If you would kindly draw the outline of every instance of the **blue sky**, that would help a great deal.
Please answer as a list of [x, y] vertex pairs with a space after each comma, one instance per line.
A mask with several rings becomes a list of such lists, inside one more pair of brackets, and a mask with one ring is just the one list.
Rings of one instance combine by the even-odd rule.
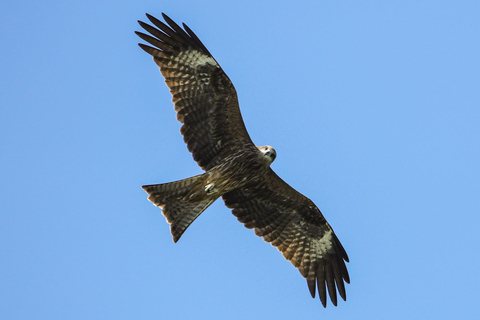
[[[476, 1], [361, 1], [300, 1], [241, 1], [234, 4], [224, 1], [20, 1], [0, 3], [0, 150], [0, 319], [296, 319], [316, 317], [326, 319], [471, 319], [478, 315], [479, 286], [480, 130], [480, 4]], [[178, 22], [186, 22], [204, 43], [236, 85], [244, 120], [255, 143], [274, 145], [278, 156], [272, 167], [283, 179], [317, 203], [349, 253], [351, 284], [347, 286], [347, 301], [323, 309], [319, 301], [311, 299], [304, 279], [275, 249], [241, 225], [221, 202], [216, 203], [197, 219], [177, 244], [173, 243], [161, 211], [150, 204], [140, 185], [173, 181], [200, 173], [181, 139], [170, 96], [156, 65], [137, 45], [137, 19], [145, 19], [145, 11], [159, 17], [164, 11]]]

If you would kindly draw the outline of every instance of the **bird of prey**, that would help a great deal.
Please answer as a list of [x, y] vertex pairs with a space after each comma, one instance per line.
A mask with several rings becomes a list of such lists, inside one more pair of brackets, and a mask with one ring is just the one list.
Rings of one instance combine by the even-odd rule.
[[194, 159], [205, 173], [175, 182], [142, 186], [151, 202], [160, 208], [170, 226], [173, 241], [177, 242], [188, 227], [198, 216], [220, 197], [240, 222], [277, 248], [300, 272], [306, 280], [311, 295], [315, 298], [316, 288], [324, 308], [327, 303], [327, 291], [333, 304], [337, 306], [337, 292], [346, 301], [345, 284], [350, 282], [345, 262], [349, 261], [346, 252], [329, 224], [314, 203], [282, 180], [270, 167], [276, 156], [276, 151], [270, 146], [256, 146], [249, 136], [241, 116], [236, 90], [228, 77], [204, 45], [185, 23], [182, 28], [166, 15], [162, 13], [165, 23], [148, 14], [146, 14], [152, 25], [139, 21], [140, 26], [150, 34], [135, 32], [138, 36], [151, 45], [139, 44], [142, 49], [151, 55], [158, 66], [172, 95], [178, 121], [183, 124], [180, 131]]

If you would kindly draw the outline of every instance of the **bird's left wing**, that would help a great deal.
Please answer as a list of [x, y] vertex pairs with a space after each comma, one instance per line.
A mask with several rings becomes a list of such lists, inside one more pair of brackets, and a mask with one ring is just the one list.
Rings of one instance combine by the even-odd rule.
[[311, 295], [315, 297], [316, 286], [318, 287], [319, 297], [323, 305], [326, 306], [327, 288], [332, 304], [337, 305], [336, 288], [344, 301], [346, 297], [344, 282], [349, 283], [349, 277], [345, 262], [348, 262], [348, 257], [343, 247], [330, 226], [314, 203], [283, 181], [273, 170], [269, 169], [262, 182], [252, 186], [227, 193], [223, 196], [226, 206], [232, 209], [232, 213], [248, 228], [253, 228], [256, 235], [261, 237], [282, 252], [283, 256], [295, 266], [306, 279]]

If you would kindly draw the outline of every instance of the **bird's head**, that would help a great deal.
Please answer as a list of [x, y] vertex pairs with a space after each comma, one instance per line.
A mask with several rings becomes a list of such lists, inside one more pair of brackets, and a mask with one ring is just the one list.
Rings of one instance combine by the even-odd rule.
[[264, 146], [258, 146], [256, 147], [260, 150], [264, 157], [268, 162], [270, 164], [275, 160], [276, 156], [276, 152], [274, 148], [271, 146], [268, 145]]

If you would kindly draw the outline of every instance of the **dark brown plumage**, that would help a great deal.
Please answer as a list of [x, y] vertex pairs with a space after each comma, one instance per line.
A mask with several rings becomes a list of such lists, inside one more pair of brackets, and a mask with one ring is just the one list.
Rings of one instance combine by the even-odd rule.
[[163, 13], [166, 24], [147, 14], [148, 18], [155, 28], [139, 20], [139, 24], [151, 35], [139, 32], [135, 33], [152, 46], [139, 44], [142, 49], [152, 55], [161, 72], [172, 95], [178, 120], [183, 124], [181, 131], [188, 148], [194, 159], [205, 172], [200, 175], [171, 183], [143, 186], [151, 201], [161, 209], [170, 226], [174, 241], [178, 241], [185, 230], [208, 206], [221, 197], [240, 222], [277, 248], [300, 272], [306, 279], [310, 292], [313, 298], [317, 287], [322, 304], [326, 306], [327, 289], [333, 305], [337, 304], [336, 291], [345, 301], [346, 297], [344, 282], [350, 282], [345, 263], [348, 259], [346, 252], [330, 226], [314, 203], [291, 187], [275, 174], [270, 165], [276, 157], [275, 150], [271, 146], [256, 147], [249, 136], [242, 119], [234, 86], [216, 61], [195, 34], [183, 23], [183, 29]]

